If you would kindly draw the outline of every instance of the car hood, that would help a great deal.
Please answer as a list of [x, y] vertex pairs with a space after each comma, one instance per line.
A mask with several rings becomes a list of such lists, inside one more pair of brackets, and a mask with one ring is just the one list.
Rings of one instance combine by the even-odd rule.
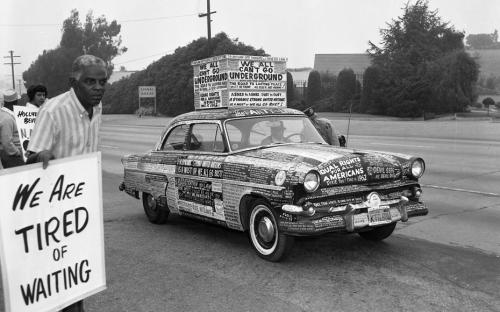
[[349, 149], [319, 144], [291, 144], [287, 145], [280, 145], [242, 153], [242, 155], [253, 158], [266, 159], [273, 163], [285, 165], [288, 171], [292, 170], [300, 175], [299, 179], [303, 178], [305, 174], [311, 170], [315, 170], [319, 173], [321, 181], [321, 186], [326, 187], [346, 184], [367, 183], [379, 182], [380, 181], [401, 179], [404, 175], [409, 175], [409, 170], [411, 162], [414, 157], [407, 155], [374, 151]]

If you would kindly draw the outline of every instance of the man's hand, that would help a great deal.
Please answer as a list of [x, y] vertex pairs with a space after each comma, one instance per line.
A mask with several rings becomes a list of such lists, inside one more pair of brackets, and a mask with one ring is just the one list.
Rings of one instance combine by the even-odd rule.
[[49, 160], [51, 160], [55, 159], [54, 155], [48, 150], [44, 150], [38, 153], [31, 153], [28, 157], [26, 163], [27, 164], [35, 163], [39, 162], [43, 162], [43, 169], [46, 169], [48, 165]]
[[339, 135], [338, 137], [339, 143], [341, 147], [346, 147], [346, 139], [344, 135]]

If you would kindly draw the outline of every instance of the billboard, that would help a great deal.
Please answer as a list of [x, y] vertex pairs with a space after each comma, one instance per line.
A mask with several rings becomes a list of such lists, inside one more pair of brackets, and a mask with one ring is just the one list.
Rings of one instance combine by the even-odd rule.
[[139, 94], [139, 98], [155, 98], [156, 96], [156, 87], [154, 86], [139, 86], [138, 89]]

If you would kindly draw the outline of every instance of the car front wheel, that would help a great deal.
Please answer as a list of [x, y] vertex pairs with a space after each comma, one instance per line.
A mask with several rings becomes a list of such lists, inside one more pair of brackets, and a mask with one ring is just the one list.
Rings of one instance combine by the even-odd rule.
[[281, 233], [278, 226], [277, 219], [265, 200], [258, 199], [253, 202], [250, 212], [248, 231], [249, 238], [254, 249], [260, 257], [269, 261], [277, 262], [284, 258], [293, 245], [294, 238]]
[[166, 223], [170, 211], [162, 209], [152, 195], [148, 193], [143, 193], [142, 200], [145, 213], [148, 219], [151, 223], [158, 224], [162, 224]]
[[380, 241], [388, 237], [392, 234], [395, 229], [396, 225], [396, 222], [390, 224], [374, 228], [374, 229], [364, 232], [359, 232], [358, 234], [362, 237], [368, 240], [373, 241]]

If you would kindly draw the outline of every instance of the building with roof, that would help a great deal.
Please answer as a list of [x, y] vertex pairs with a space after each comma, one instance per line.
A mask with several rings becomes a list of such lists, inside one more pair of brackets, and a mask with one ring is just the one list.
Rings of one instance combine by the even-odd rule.
[[488, 49], [476, 50], [472, 49], [466, 51], [474, 58], [475, 58], [477, 63], [479, 64], [480, 76], [487, 77], [493, 76], [500, 77], [500, 49]]

